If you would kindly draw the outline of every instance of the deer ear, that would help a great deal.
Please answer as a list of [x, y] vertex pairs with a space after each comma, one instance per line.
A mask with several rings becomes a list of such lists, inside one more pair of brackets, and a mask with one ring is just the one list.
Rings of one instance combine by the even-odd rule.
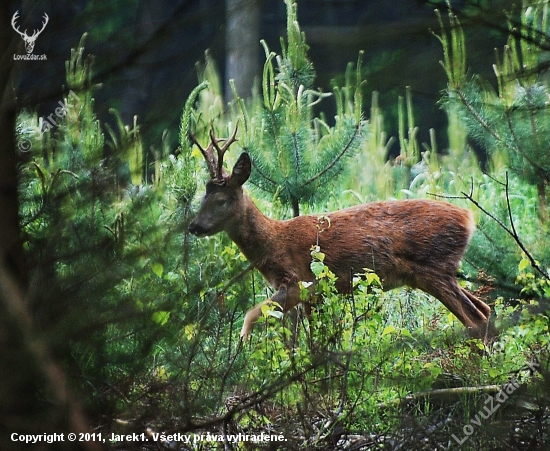
[[242, 186], [248, 179], [251, 173], [251, 161], [250, 157], [248, 153], [244, 152], [240, 156], [234, 166], [229, 182], [230, 185], [235, 187]]

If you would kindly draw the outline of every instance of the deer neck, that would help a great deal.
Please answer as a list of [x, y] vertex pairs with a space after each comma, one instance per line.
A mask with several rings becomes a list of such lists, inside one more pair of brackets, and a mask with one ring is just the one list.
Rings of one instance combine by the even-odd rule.
[[249, 261], [255, 266], [261, 265], [262, 263], [270, 253], [273, 246], [276, 245], [276, 238], [278, 227], [281, 221], [274, 220], [264, 215], [247, 195], [243, 192], [243, 212], [239, 219], [235, 223], [230, 225], [226, 230], [228, 237], [234, 242]]

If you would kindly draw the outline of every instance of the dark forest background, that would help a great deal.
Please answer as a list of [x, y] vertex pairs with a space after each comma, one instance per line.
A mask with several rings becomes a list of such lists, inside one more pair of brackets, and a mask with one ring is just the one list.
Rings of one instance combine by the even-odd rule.
[[[196, 63], [204, 60], [205, 50], [213, 58], [223, 79], [236, 79], [239, 95], [249, 97], [257, 86], [264, 54], [259, 42], [263, 38], [271, 48], [278, 48], [280, 39], [285, 33], [286, 12], [284, 2], [255, 0], [237, 1], [124, 1], [120, 2], [61, 1], [51, 2], [33, 1], [10, 4], [9, 13], [19, 10], [23, 27], [37, 28], [45, 11], [51, 18], [46, 30], [38, 39], [36, 52], [46, 53], [49, 59], [38, 66], [32, 62], [18, 62], [14, 68], [19, 106], [33, 106], [45, 115], [57, 101], [59, 87], [65, 76], [65, 61], [71, 49], [77, 45], [83, 33], [87, 33], [86, 51], [94, 57], [94, 82], [101, 85], [95, 94], [98, 114], [102, 121], [112, 121], [107, 109], [114, 108], [120, 110], [125, 123], [131, 123], [134, 115], [139, 115], [143, 137], [148, 144], [159, 146], [163, 131], [177, 129], [182, 104], [197, 83]], [[341, 79], [347, 63], [356, 60], [359, 49], [365, 51], [364, 63], [369, 90], [380, 90], [380, 103], [392, 112], [387, 119], [396, 133], [397, 127], [396, 99], [410, 85], [417, 108], [420, 141], [428, 142], [428, 128], [436, 128], [444, 143], [446, 120], [436, 104], [447, 83], [439, 63], [441, 56], [439, 44], [429, 32], [438, 28], [433, 2], [413, 0], [395, 2], [339, 0], [299, 1], [298, 10], [301, 25], [310, 46], [310, 57], [316, 69], [319, 89], [330, 90], [332, 80]], [[503, 12], [513, 3], [501, 0], [484, 3], [461, 1], [451, 2], [455, 11], [466, 15], [463, 25], [468, 32], [471, 71], [489, 76], [494, 51], [508, 31], [502, 25]], [[231, 97], [226, 81], [224, 88], [227, 100]], [[22, 46], [15, 33], [12, 44]], [[171, 142], [176, 143], [176, 135], [172, 133]]]
[[[251, 297], [268, 292], [225, 237], [196, 243], [186, 230], [197, 206], [199, 169], [180, 129], [185, 102], [204, 76], [205, 62], [214, 62], [221, 81], [223, 111], [207, 119], [225, 134], [234, 100], [229, 79], [243, 102], [251, 106], [260, 94], [265, 55], [259, 39], [278, 54], [287, 31], [287, 7], [283, 1], [252, 0], [64, 1], [0, 1], [0, 449], [104, 449], [103, 443], [39, 444], [33, 448], [10, 440], [10, 433], [146, 431], [202, 431], [210, 427], [262, 427], [272, 421], [291, 436], [295, 432], [289, 418], [306, 422], [307, 406], [318, 405], [308, 391], [283, 392], [309, 377], [322, 385], [320, 399], [347, 408], [346, 387], [330, 379], [350, 354], [330, 340], [322, 360], [309, 348], [297, 362], [286, 358], [290, 348], [264, 334], [247, 355], [237, 351], [232, 337]], [[373, 123], [382, 108], [385, 136], [404, 135], [403, 97], [411, 95], [409, 131], [420, 143], [403, 169], [393, 162], [407, 140], [371, 140], [373, 148], [384, 150], [379, 166], [409, 182], [420, 166], [422, 196], [440, 183], [438, 193], [467, 190], [469, 174], [440, 170], [437, 158], [420, 157], [419, 148], [434, 150], [435, 133], [439, 155], [449, 154], [448, 115], [440, 101], [451, 83], [441, 65], [442, 45], [431, 32], [443, 33], [433, 9], [457, 14], [468, 47], [468, 72], [486, 80], [484, 94], [498, 87], [493, 72], [496, 46], [501, 50], [519, 13], [513, 0], [299, 0], [298, 15], [316, 74], [314, 89], [324, 93], [347, 83], [345, 67], [363, 51], [361, 72], [365, 82], [362, 115]], [[523, 361], [538, 352], [546, 357], [547, 314], [528, 330], [523, 347], [501, 341], [502, 372], [492, 372], [481, 342], [465, 342], [452, 333], [437, 335], [439, 325], [422, 323], [434, 335], [410, 337], [409, 325], [421, 328], [413, 312], [423, 302], [407, 292], [400, 298], [411, 300], [399, 331], [382, 320], [369, 289], [363, 293], [375, 312], [361, 327], [382, 335], [359, 343], [366, 351], [360, 363], [379, 362], [349, 382], [357, 396], [347, 419], [366, 436], [371, 424], [391, 425], [394, 431], [418, 431], [415, 414], [447, 428], [453, 415], [463, 416], [468, 402], [438, 407], [436, 416], [420, 401], [411, 412], [389, 419], [379, 412], [393, 404], [388, 394], [395, 382], [403, 396], [455, 371], [474, 375], [467, 383], [491, 389], [514, 375], [530, 381]], [[479, 273], [473, 282], [464, 275], [464, 281], [508, 297], [499, 310], [526, 321], [527, 315], [505, 303], [523, 293], [550, 293], [548, 278], [524, 272], [533, 265], [510, 238], [495, 240], [497, 226], [483, 216], [479, 236], [508, 258], [504, 272], [468, 262]], [[503, 184], [505, 169], [493, 176], [476, 172], [485, 201], [501, 208], [496, 215], [504, 222], [512, 218], [512, 206], [523, 206], [530, 216], [525, 230], [537, 230], [547, 239], [546, 189], [550, 178], [545, 170], [520, 183], [523, 162], [516, 166], [519, 178]], [[21, 149], [22, 123], [40, 123], [66, 99], [71, 80], [77, 86], [79, 118], [62, 121], [29, 152]], [[45, 13], [50, 21], [37, 39], [33, 54], [46, 55], [46, 61], [16, 61], [13, 54], [25, 54], [23, 41], [10, 24], [16, 10], [21, 31], [39, 29]], [[331, 430], [316, 449], [330, 449], [342, 434], [339, 424], [311, 430], [304, 427], [299, 439]], [[355, 411], [371, 385], [379, 388], [379, 370], [396, 377], [382, 379], [388, 403], [370, 397], [369, 410]], [[548, 432], [547, 396], [529, 411], [529, 425]], [[478, 155], [463, 166], [477, 172], [490, 157], [482, 137], [467, 143]], [[331, 102], [321, 105], [327, 131], [334, 124], [338, 106]], [[403, 432], [401, 443], [415, 442], [421, 450], [443, 442], [415, 441]], [[197, 123], [209, 114], [203, 98], [197, 97]], [[405, 349], [416, 354], [411, 365], [399, 367]], [[424, 311], [453, 327], [452, 320], [428, 307]], [[405, 197], [410, 186], [396, 182], [390, 188]], [[363, 200], [352, 179], [344, 192]], [[338, 189], [323, 206], [340, 207]], [[497, 283], [482, 270], [504, 275]], [[537, 243], [543, 255], [550, 255], [543, 239]], [[493, 256], [480, 245], [478, 258]], [[506, 360], [507, 348], [514, 348], [514, 358]], [[506, 337], [524, 337], [517, 328]], [[546, 77], [547, 65], [534, 71]], [[519, 193], [510, 203], [509, 188]], [[89, 141], [75, 142], [86, 131]], [[127, 442], [112, 449], [131, 449]], [[395, 374], [386, 364], [391, 360], [396, 366]], [[82, 58], [71, 49], [84, 48]], [[514, 432], [519, 419], [505, 430]], [[540, 53], [549, 53], [545, 39]], [[177, 449], [165, 442], [160, 449]], [[269, 195], [261, 207], [271, 206]], [[489, 439], [497, 443], [498, 430]], [[343, 373], [348, 374], [351, 356]]]

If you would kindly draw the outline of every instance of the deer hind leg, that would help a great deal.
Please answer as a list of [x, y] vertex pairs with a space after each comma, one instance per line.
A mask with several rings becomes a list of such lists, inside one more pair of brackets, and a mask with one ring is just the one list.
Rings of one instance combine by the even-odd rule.
[[487, 321], [478, 332], [478, 335], [489, 338], [495, 337], [498, 335], [498, 331], [495, 326], [494, 321], [490, 321], [491, 310], [490, 307], [470, 292], [459, 286], [462, 291], [478, 309], [484, 313], [487, 317]]
[[484, 313], [487, 318], [489, 318], [491, 313], [491, 311], [490, 307], [474, 295], [465, 289], [459, 286], [460, 289], [477, 308]]
[[424, 277], [417, 281], [419, 288], [435, 297], [445, 305], [461, 322], [467, 328], [470, 335], [476, 337], [483, 337], [487, 332], [489, 325], [490, 308], [475, 296], [459, 286], [457, 280], [452, 276], [435, 275], [432, 277]]

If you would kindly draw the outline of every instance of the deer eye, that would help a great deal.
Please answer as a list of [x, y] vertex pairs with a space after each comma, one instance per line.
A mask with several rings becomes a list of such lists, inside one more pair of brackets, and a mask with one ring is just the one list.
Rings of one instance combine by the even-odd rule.
[[223, 207], [223, 206], [227, 205], [228, 201], [228, 199], [224, 198], [220, 198], [215, 200], [214, 204], [219, 207]]

